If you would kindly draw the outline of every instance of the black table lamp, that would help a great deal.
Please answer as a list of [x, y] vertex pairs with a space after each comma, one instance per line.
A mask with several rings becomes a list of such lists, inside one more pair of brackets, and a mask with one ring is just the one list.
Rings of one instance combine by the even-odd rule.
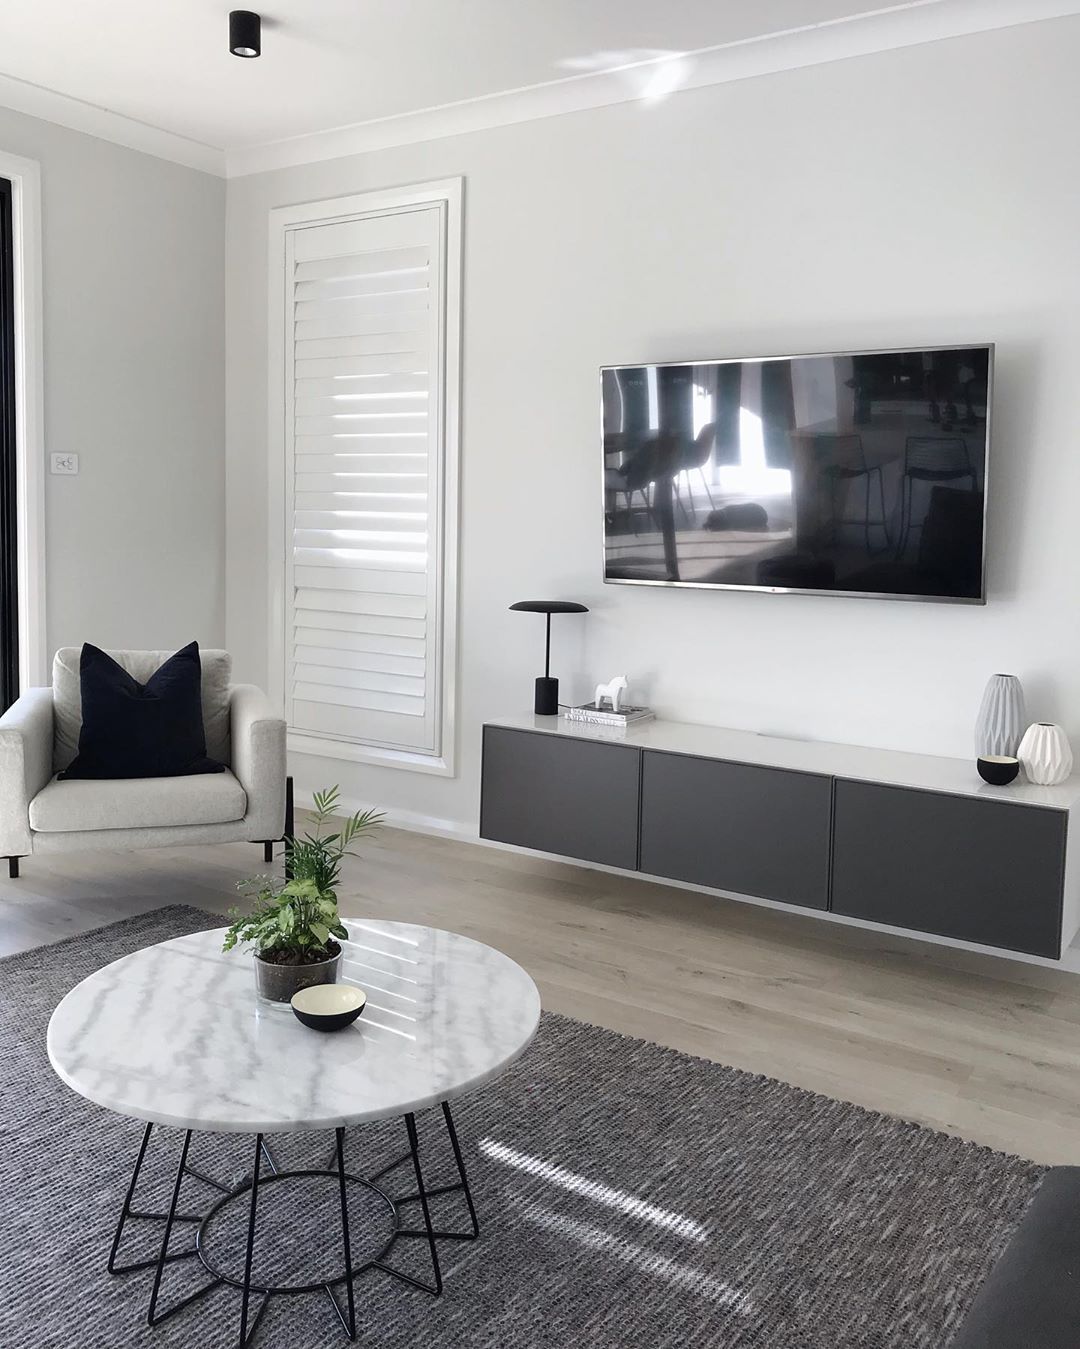
[[510, 606], [511, 610], [546, 614], [545, 675], [535, 680], [534, 712], [539, 715], [555, 716], [558, 712], [558, 679], [550, 676], [551, 614], [588, 612], [587, 606], [574, 602], [535, 600], [518, 602]]

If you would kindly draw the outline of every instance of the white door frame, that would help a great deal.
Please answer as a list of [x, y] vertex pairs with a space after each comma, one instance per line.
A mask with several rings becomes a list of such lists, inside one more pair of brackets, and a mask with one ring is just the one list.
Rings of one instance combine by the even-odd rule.
[[42, 266], [40, 164], [0, 151], [0, 176], [10, 181], [13, 189], [14, 298], [16, 434], [18, 609], [20, 684], [22, 689], [48, 683], [48, 656], [46, 644], [45, 581], [44, 423], [42, 319]]

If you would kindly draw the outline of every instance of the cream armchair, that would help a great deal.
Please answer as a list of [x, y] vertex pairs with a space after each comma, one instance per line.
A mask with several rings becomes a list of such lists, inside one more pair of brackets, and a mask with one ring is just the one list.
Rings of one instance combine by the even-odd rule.
[[[184, 777], [107, 780], [57, 780], [55, 775], [75, 758], [81, 721], [78, 646], [59, 650], [54, 660], [52, 687], [28, 689], [0, 719], [0, 858], [7, 857], [10, 877], [18, 877], [21, 856], [95, 849], [132, 849], [238, 841], [262, 842], [269, 861], [273, 842], [292, 833], [291, 781], [286, 778], [286, 725], [255, 685], [230, 685], [231, 659], [226, 651], [201, 650], [203, 716], [209, 756], [228, 765], [225, 772]], [[109, 651], [110, 655], [142, 683], [173, 653], [166, 651]]]

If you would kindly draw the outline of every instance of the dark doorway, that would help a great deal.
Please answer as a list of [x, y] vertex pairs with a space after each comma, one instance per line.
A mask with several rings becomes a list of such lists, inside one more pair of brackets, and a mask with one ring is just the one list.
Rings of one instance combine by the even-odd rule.
[[7, 708], [19, 695], [18, 548], [17, 469], [16, 450], [14, 259], [13, 194], [11, 182], [0, 177], [0, 711]]

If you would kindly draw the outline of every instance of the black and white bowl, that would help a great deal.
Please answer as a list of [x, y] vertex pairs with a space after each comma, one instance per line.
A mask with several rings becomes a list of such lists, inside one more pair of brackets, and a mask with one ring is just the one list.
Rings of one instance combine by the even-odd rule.
[[291, 999], [292, 1010], [298, 1019], [307, 1027], [321, 1031], [332, 1031], [341, 1029], [351, 1024], [361, 1015], [366, 1004], [366, 993], [354, 985], [346, 983], [317, 984], [297, 991]]
[[1017, 757], [997, 755], [986, 755], [978, 757], [977, 767], [979, 774], [986, 783], [996, 786], [1005, 786], [1015, 780], [1018, 775], [1020, 766]]

